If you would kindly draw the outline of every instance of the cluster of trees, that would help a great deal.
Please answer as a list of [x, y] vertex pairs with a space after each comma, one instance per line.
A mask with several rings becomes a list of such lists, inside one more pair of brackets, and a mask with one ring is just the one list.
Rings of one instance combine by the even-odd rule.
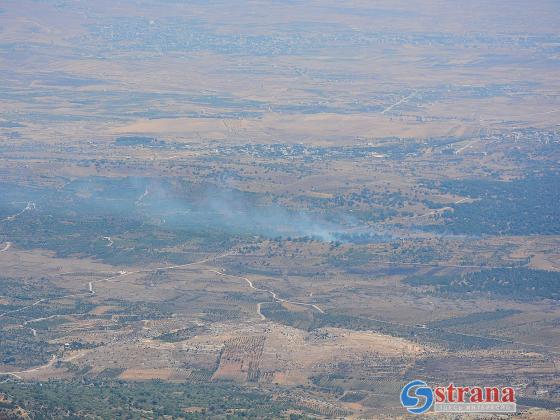
[[442, 328], [469, 326], [481, 322], [495, 321], [501, 319], [502, 319], [522, 312], [514, 309], [499, 309], [494, 311], [489, 311], [474, 313], [465, 316], [443, 319], [438, 321], [430, 322], [429, 327]]
[[[224, 418], [280, 418], [291, 406], [288, 402], [273, 400], [271, 396], [260, 391], [243, 389], [234, 385], [204, 384], [189, 383], [177, 384], [158, 381], [129, 383], [108, 378], [102, 380], [56, 381], [29, 384], [14, 382], [0, 382], [0, 392], [12, 397], [11, 406], [19, 406], [26, 410], [32, 418], [161, 418], [166, 415], [172, 418], [185, 418], [192, 419], [213, 417]], [[0, 402], [0, 414], [3, 407]]]
[[197, 325], [193, 325], [186, 328], [183, 328], [176, 331], [164, 333], [156, 337], [155, 338], [161, 341], [173, 343], [171, 342], [178, 342], [186, 340], [199, 334], [205, 329]]
[[[59, 258], [77, 254], [92, 256], [113, 264], [128, 264], [136, 262], [157, 261], [165, 261], [171, 263], [183, 263], [191, 257], [188, 252], [172, 251], [162, 249], [189, 242], [197, 251], [219, 252], [231, 248], [238, 238], [234, 233], [197, 225], [182, 225], [168, 216], [169, 223], [164, 225], [158, 220], [136, 210], [135, 201], [144, 191], [143, 180], [137, 182], [141, 183], [142, 188], [134, 185], [133, 181], [122, 180], [118, 181], [93, 178], [82, 182], [69, 185], [66, 189], [56, 194], [48, 188], [35, 192], [37, 205], [32, 211], [23, 212], [11, 221], [2, 223], [2, 235], [18, 247], [26, 249], [43, 248], [54, 250]], [[13, 189], [0, 187], [0, 192], [6, 190], [6, 200], [19, 197]], [[0, 213], [15, 214], [16, 209], [6, 208]], [[93, 194], [84, 198], [82, 190]], [[188, 220], [183, 214], [181, 219]]]
[[270, 303], [262, 306], [261, 311], [266, 318], [281, 323], [309, 331], [324, 327], [337, 327], [355, 330], [370, 330], [423, 343], [434, 343], [450, 350], [481, 349], [499, 346], [504, 344], [503, 340], [451, 332], [438, 328], [426, 328], [422, 326], [408, 326], [387, 321], [374, 320], [363, 317], [333, 313], [295, 312], [287, 310], [277, 303]]
[[436, 227], [453, 233], [484, 234], [529, 235], [535, 234], [552, 235], [560, 235], [560, 174], [553, 172], [548, 172], [540, 175], [532, 175], [522, 179], [509, 182], [484, 180], [451, 180], [442, 182], [438, 188], [444, 192], [470, 197], [477, 200], [470, 203], [452, 204], [453, 211], [444, 212], [445, 225]]
[[165, 141], [158, 140], [157, 138], [140, 136], [127, 136], [125, 137], [120, 137], [116, 138], [115, 143], [118, 146], [136, 146], [157, 147], [162, 147], [165, 145]]
[[40, 338], [32, 336], [28, 330], [24, 330], [20, 328], [9, 329], [3, 328], [0, 332], [0, 364], [16, 367], [23, 369], [44, 364], [48, 362], [52, 355], [58, 349], [57, 345], [51, 344]]
[[518, 267], [514, 268], [495, 268], [471, 273], [467, 273], [460, 276], [415, 276], [407, 279], [406, 283], [412, 286], [430, 286], [438, 293], [451, 295], [471, 293], [473, 294], [486, 293], [501, 297], [510, 297], [518, 299], [560, 299], [560, 273], [543, 270], [539, 270]]
[[400, 192], [387, 190], [383, 191], [373, 191], [366, 187], [358, 191], [351, 192], [345, 195], [338, 195], [333, 198], [328, 200], [331, 203], [336, 206], [344, 206], [353, 207], [361, 205], [365, 205], [369, 206], [374, 205], [379, 205], [394, 208], [399, 208], [403, 207], [407, 200]]

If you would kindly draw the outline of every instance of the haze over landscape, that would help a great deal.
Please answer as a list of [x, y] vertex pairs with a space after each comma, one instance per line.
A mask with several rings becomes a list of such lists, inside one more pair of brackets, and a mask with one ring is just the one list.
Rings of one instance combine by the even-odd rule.
[[519, 419], [556, 419], [560, 405], [560, 4], [557, 0], [426, 1], [172, 0], [3, 0], [0, 9], [0, 418], [405, 418], [409, 415], [399, 398], [404, 385], [419, 378], [432, 387], [456, 384], [514, 388]]

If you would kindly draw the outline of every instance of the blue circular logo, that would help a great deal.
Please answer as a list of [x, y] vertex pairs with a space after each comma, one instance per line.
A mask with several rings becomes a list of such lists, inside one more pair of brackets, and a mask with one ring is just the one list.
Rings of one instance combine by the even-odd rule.
[[433, 391], [424, 381], [418, 380], [414, 380], [405, 385], [402, 390], [400, 396], [401, 403], [407, 410], [410, 414], [422, 414], [428, 411], [433, 404]]

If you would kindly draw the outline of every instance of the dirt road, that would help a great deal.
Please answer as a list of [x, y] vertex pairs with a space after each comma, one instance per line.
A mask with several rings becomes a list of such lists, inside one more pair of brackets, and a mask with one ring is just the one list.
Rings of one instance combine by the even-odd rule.
[[[255, 286], [251, 280], [246, 277], [227, 274], [217, 270], [211, 269], [210, 271], [215, 273], [221, 276], [235, 278], [243, 280], [248, 284], [250, 288], [256, 291], [263, 292], [270, 294], [275, 301], [287, 303], [295, 305], [302, 306], [310, 307], [316, 310], [321, 313], [325, 313], [322, 309], [315, 304], [306, 303], [302, 302], [292, 301], [278, 297], [277, 293], [271, 290], [259, 288]], [[261, 311], [261, 302], [257, 306], [257, 312], [261, 318], [265, 318]]]

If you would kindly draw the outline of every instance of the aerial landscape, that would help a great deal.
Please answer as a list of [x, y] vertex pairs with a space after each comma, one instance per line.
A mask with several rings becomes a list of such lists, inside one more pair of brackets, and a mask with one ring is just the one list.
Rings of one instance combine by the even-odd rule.
[[[412, 417], [400, 395], [404, 385], [418, 379], [435, 388], [449, 384], [513, 388], [517, 411], [487, 418], [553, 419], [560, 417], [560, 3], [555, 0], [421, 1], [245, 0], [2, 0], [0, 8], [0, 419], [112, 418], [262, 418], [307, 419]], [[431, 411], [426, 418], [479, 418], [477, 414], [441, 414]]]

